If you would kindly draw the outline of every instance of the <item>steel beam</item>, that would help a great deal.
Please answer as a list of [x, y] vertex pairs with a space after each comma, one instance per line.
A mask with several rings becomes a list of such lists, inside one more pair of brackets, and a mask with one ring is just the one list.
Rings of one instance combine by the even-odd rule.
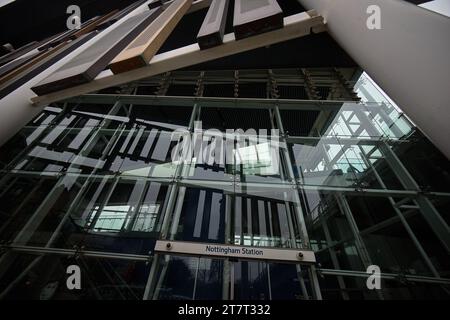
[[206, 49], [217, 46], [223, 43], [223, 39], [227, 18], [228, 8], [229, 4], [229, 0], [213, 0], [206, 16], [203, 23], [197, 36], [197, 40], [199, 45], [201, 49]]
[[[192, 4], [192, 0], [175, 0], [139, 35], [120, 53], [116, 56], [109, 66], [113, 73], [116, 74], [125, 72], [142, 67], [147, 66], [153, 57], [158, 51], [175, 28], [180, 20], [186, 13]], [[160, 9], [152, 9], [156, 11]]]
[[[446, 285], [450, 285], [450, 279], [438, 278], [429, 277], [421, 276], [393, 274], [394, 273], [381, 273], [380, 276], [382, 279], [393, 280], [398, 280], [402, 278], [412, 282], [425, 283], [441, 284]], [[366, 272], [360, 271], [344, 270], [322, 269], [322, 268], [317, 270], [322, 274], [327, 275], [336, 275], [352, 277], [357, 277], [366, 278], [369, 276]]]
[[236, 39], [241, 39], [272, 30], [282, 28], [283, 26], [283, 12], [276, 0], [235, 0], [233, 26]]
[[72, 87], [82, 83], [87, 83], [95, 78], [98, 74], [104, 70], [114, 57], [118, 54], [141, 32], [150, 24], [152, 23], [161, 12], [163, 8], [159, 7], [150, 11], [146, 11], [128, 19], [121, 24], [113, 26], [110, 31], [103, 35], [101, 34], [95, 39], [91, 46], [64, 65], [50, 76], [32, 88], [35, 93], [40, 95]]
[[284, 28], [258, 35], [238, 41], [237, 42], [233, 34], [228, 34], [224, 36], [224, 44], [220, 46], [201, 51], [198, 44], [194, 44], [167, 52], [156, 55], [151, 61], [146, 61], [150, 65], [120, 74], [114, 75], [107, 71], [100, 74], [93, 82], [32, 99], [32, 103], [38, 106], [42, 106], [54, 102], [110, 87], [115, 86], [150, 77], [155, 75], [228, 56], [273, 44], [295, 39], [304, 36], [309, 35], [312, 27], [323, 25], [323, 19], [319, 16], [312, 16], [308, 13], [304, 12], [284, 18]]
[[418, 191], [419, 195], [413, 200], [419, 207], [422, 215], [448, 252], [450, 253], [450, 229], [448, 225], [428, 198], [422, 191], [412, 176], [402, 163], [393, 150], [385, 143], [380, 144], [380, 149], [389, 165], [399, 180], [406, 189]]
[[[62, 58], [58, 61], [30, 79], [4, 98], [0, 98], [0, 145], [3, 145], [7, 141], [34, 117], [42, 111], [42, 107], [33, 108], [30, 100], [34, 95], [30, 88], [44, 79], [64, 64], [84, 50], [88, 47], [93, 39], [91, 39], [75, 50]], [[131, 13], [125, 17], [131, 17], [149, 8], [144, 4], [131, 12]], [[120, 21], [116, 23], [121, 23]]]

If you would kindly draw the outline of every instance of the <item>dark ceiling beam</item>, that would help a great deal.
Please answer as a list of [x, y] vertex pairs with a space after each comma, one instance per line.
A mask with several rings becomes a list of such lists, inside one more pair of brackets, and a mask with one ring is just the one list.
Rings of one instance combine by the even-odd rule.
[[6, 43], [11, 43], [16, 48], [33, 41], [39, 41], [58, 33], [67, 29], [66, 22], [69, 16], [66, 12], [68, 6], [73, 5], [80, 5], [82, 22], [86, 21], [95, 16], [102, 15], [117, 9], [122, 9], [136, 1], [134, 0], [61, 0], [56, 1], [52, 0], [16, 0], [16, 1], [0, 9], [0, 45]]

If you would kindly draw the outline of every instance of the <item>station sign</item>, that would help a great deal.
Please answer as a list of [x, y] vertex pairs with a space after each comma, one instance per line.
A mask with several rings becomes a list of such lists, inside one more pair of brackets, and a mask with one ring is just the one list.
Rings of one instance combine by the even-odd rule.
[[155, 252], [167, 254], [180, 254], [200, 256], [208, 256], [222, 258], [234, 258], [246, 260], [260, 260], [281, 262], [290, 263], [313, 264], [316, 262], [314, 251], [309, 250], [278, 248], [258, 247], [227, 245], [211, 243], [203, 243], [176, 241], [172, 241], [158, 240], [155, 247]]

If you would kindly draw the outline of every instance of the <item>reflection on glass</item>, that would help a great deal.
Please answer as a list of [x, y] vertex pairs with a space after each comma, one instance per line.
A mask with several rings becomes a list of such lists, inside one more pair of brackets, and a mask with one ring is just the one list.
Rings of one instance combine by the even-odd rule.
[[288, 178], [282, 164], [282, 148], [286, 148], [284, 144], [280, 143], [280, 138], [274, 129], [271, 135], [247, 136], [237, 138], [235, 148], [233, 152], [235, 159], [234, 168], [237, 179], [243, 182], [276, 183], [282, 183], [287, 182]]
[[77, 214], [78, 218], [74, 220], [81, 228], [95, 232], [131, 232], [135, 231], [146, 232], [152, 232], [157, 231], [158, 220], [160, 215], [166, 191], [166, 187], [156, 182], [149, 182], [142, 180], [134, 181], [129, 179], [111, 182], [112, 185], [105, 185], [102, 192], [93, 194], [98, 197], [92, 200], [90, 204]]
[[[87, 249], [142, 254], [147, 254], [152, 248], [160, 230], [163, 210], [166, 204], [167, 186], [159, 183], [143, 180], [130, 180], [115, 178], [82, 178], [66, 176], [54, 186], [50, 197], [40, 198], [38, 205], [33, 202], [33, 198], [39, 196], [38, 192], [28, 197], [23, 205], [17, 205], [20, 210], [29, 209], [31, 205], [36, 205], [35, 209], [14, 215], [10, 221], [3, 226], [5, 236], [10, 227], [28, 222], [27, 227], [17, 237], [15, 241], [20, 244], [43, 245], [54, 247], [72, 248], [74, 245], [83, 246]], [[42, 184], [39, 189], [45, 191]], [[35, 213], [30, 216], [29, 212]]]
[[[301, 183], [307, 185], [341, 187], [359, 187], [365, 189], [404, 189], [397, 176], [381, 151], [379, 145], [385, 142], [363, 141], [358, 142], [351, 139], [331, 137], [324, 138], [289, 138], [288, 141], [293, 142], [288, 144], [292, 156], [294, 173]], [[392, 147], [386, 145], [387, 149]]]
[[184, 196], [180, 219], [178, 226], [178, 232], [176, 236], [178, 240], [199, 242], [224, 243], [225, 239], [225, 223], [226, 197], [223, 191], [212, 189], [203, 189], [187, 188]]
[[357, 185], [357, 175], [361, 173], [361, 166], [358, 170], [361, 162], [351, 163], [346, 156], [347, 150], [343, 149], [337, 138], [317, 138], [309, 139], [304, 142], [290, 144], [290, 148], [294, 164], [294, 173], [301, 183], [308, 185], [316, 185], [344, 187]]
[[253, 262], [241, 261], [234, 264], [235, 281], [234, 288], [235, 299], [240, 300], [271, 300], [271, 293], [269, 281], [269, 268], [267, 263], [263, 262]]
[[[90, 276], [97, 277], [85, 292], [75, 295], [60, 289], [65, 262], [44, 258], [46, 264], [31, 266], [24, 279], [19, 279], [7, 297], [56, 298], [141, 299], [149, 265], [132, 262], [118, 262], [111, 258], [121, 253], [151, 256], [156, 240], [163, 237], [175, 240], [265, 247], [313, 249], [324, 274], [320, 279], [323, 296], [341, 299], [380, 298], [377, 294], [367, 291], [363, 280], [350, 276], [352, 271], [365, 272], [368, 265], [377, 264], [383, 271], [401, 275], [434, 276], [430, 263], [444, 279], [449, 273], [448, 254], [426, 219], [435, 206], [445, 221], [449, 220], [447, 195], [425, 191], [449, 191], [448, 163], [391, 102], [372, 92], [372, 100], [361, 90], [368, 99], [364, 103], [329, 101], [320, 102], [278, 100], [277, 105], [246, 100], [237, 108], [230, 108], [230, 101], [221, 100], [228, 105], [217, 107], [217, 100], [197, 99], [195, 108], [166, 105], [170, 101], [193, 101], [182, 98], [155, 99], [152, 105], [92, 104], [63, 104], [48, 107], [2, 148], [0, 154], [0, 239], [19, 245], [100, 251], [111, 259], [88, 259], [78, 261]], [[308, 267], [269, 262], [255, 262], [157, 255], [157, 275], [148, 298], [169, 299], [305, 299], [312, 296], [312, 286]], [[421, 296], [424, 291], [443, 296], [440, 283], [429, 289], [416, 284], [407, 286], [395, 280], [381, 293], [386, 297]], [[13, 262], [5, 277], [0, 277], [0, 288], [4, 288], [34, 261], [29, 257]], [[318, 86], [320, 97], [336, 98], [341, 94], [329, 85]], [[216, 76], [205, 74], [205, 90], [228, 72], [218, 72]], [[246, 96], [254, 82], [250, 76], [236, 93]], [[405, 176], [410, 173], [419, 187], [405, 186]], [[429, 211], [416, 204], [418, 197], [429, 199]], [[405, 219], [424, 251], [419, 250], [401, 216]], [[329, 276], [327, 269], [348, 271], [345, 276]], [[205, 130], [191, 124], [190, 119], [201, 120]], [[286, 75], [284, 86], [289, 86], [293, 79]], [[242, 71], [240, 80], [250, 75]], [[297, 98], [299, 89], [291, 92]]]
[[294, 247], [302, 242], [295, 236], [300, 234], [296, 224], [297, 220], [292, 190], [276, 190], [257, 193], [258, 188], [252, 192], [245, 189], [242, 195], [237, 195], [234, 199], [234, 243], [240, 245], [274, 247]]
[[172, 300], [222, 300], [223, 268], [223, 260], [192, 257], [165, 256], [159, 266], [159, 275], [160, 279], [153, 295], [153, 299]]
[[111, 153], [115, 155], [111, 168], [112, 170], [120, 173], [125, 176], [162, 177], [173, 177], [179, 164], [172, 154], [176, 146], [177, 142], [169, 132], [159, 131], [155, 129], [148, 131], [141, 128], [124, 133]]
[[[81, 261], [66, 257], [52, 256], [19, 256], [14, 259], [15, 267], [20, 266], [19, 261], [28, 261], [27, 265], [17, 270], [23, 273], [28, 267], [32, 267], [19, 277], [5, 297], [6, 300], [142, 300], [146, 282], [150, 268], [145, 262], [129, 261], [88, 257], [83, 257]], [[66, 284], [67, 278], [67, 268], [71, 265], [76, 265], [80, 267], [82, 285], [80, 290], [69, 290]]]

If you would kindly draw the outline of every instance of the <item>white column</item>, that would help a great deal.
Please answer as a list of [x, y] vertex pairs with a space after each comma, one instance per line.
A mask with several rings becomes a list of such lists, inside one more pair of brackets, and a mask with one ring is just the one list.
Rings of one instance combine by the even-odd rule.
[[[450, 19], [442, 15], [427, 10], [402, 0], [298, 0], [307, 10], [314, 9], [325, 18], [331, 35], [337, 42], [399, 106], [441, 151], [450, 159]], [[371, 5], [378, 5], [381, 10], [381, 30], [369, 30], [366, 23], [369, 16], [366, 9]]]

